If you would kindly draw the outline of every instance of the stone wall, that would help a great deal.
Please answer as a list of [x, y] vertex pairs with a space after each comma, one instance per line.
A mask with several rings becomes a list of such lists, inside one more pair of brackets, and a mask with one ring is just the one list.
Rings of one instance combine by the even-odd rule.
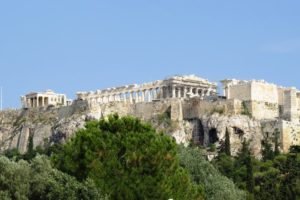
[[291, 145], [300, 145], [300, 123], [298, 122], [291, 122], [283, 120], [280, 121], [281, 133], [281, 137], [282, 149], [284, 152], [288, 152]]
[[276, 119], [280, 117], [280, 112], [279, 105], [275, 103], [264, 102], [258, 101], [246, 101], [248, 102], [244, 102], [247, 107], [248, 109], [249, 107], [249, 112], [250, 112], [252, 117], [259, 120], [268, 119]]
[[244, 84], [232, 85], [228, 90], [228, 95], [230, 95], [226, 98], [231, 99], [238, 99], [242, 101], [247, 101], [252, 99], [251, 88], [251, 84], [246, 83]]
[[278, 93], [278, 88], [276, 85], [263, 82], [257, 82], [253, 81], [252, 83], [251, 81], [251, 99], [248, 99], [254, 101], [266, 102], [274, 104], [278, 104], [278, 98], [279, 100]]
[[206, 115], [210, 115], [216, 113], [227, 115], [232, 115], [241, 114], [242, 110], [242, 103], [240, 100], [234, 99], [225, 100], [227, 99], [221, 99], [214, 101], [207, 100], [191, 99], [192, 100], [185, 101], [181, 104], [183, 104], [183, 118], [186, 119], [198, 118], [201, 116]]
[[[278, 111], [275, 104], [268, 104], [260, 102], [246, 102], [247, 108], [252, 111], [254, 116], [262, 116], [263, 119], [249, 115], [242, 115], [244, 111], [244, 106], [242, 101], [234, 99], [202, 100], [199, 98], [192, 98], [188, 100], [174, 99], [131, 104], [123, 102], [114, 102], [107, 104], [95, 104], [84, 101], [75, 101], [72, 106], [58, 108], [42, 109], [33, 109], [13, 111], [0, 112], [0, 150], [16, 148], [23, 153], [28, 150], [28, 144], [31, 139], [34, 147], [63, 142], [72, 136], [79, 128], [83, 128], [86, 121], [105, 117], [110, 114], [117, 113], [122, 116], [131, 115], [154, 123], [159, 130], [163, 130], [175, 138], [178, 143], [188, 144], [192, 139], [200, 144], [207, 146], [212, 142], [212, 133], [216, 134], [215, 139], [216, 144], [220, 145], [224, 142], [226, 129], [229, 129], [233, 155], [241, 148], [241, 143], [244, 139], [251, 140], [251, 147], [254, 154], [259, 156], [261, 147], [261, 140], [267, 135], [273, 133], [276, 127], [280, 131], [281, 135], [282, 150], [286, 152], [291, 144], [299, 144], [300, 132], [300, 123], [283, 121], [274, 119], [278, 116]], [[159, 124], [160, 117], [167, 121], [167, 124]], [[265, 120], [265, 118], [270, 118], [270, 120]]]
[[292, 89], [284, 92], [284, 109], [283, 118], [290, 121], [298, 120], [299, 122], [299, 117], [297, 101], [297, 93], [296, 89]]

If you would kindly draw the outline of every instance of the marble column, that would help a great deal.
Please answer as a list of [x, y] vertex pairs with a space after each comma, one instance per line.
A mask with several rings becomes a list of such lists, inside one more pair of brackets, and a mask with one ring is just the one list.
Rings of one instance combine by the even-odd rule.
[[39, 96], [35, 97], [37, 98], [36, 105], [36, 107], [39, 107]]
[[123, 93], [123, 101], [126, 102], [127, 102], [127, 95], [126, 94], [128, 93]]
[[210, 94], [211, 90], [209, 88], [207, 91], [207, 94], [205, 95], [210, 96]]
[[178, 96], [177, 94], [178, 98], [181, 98], [181, 87], [179, 87], [177, 88], [178, 94]]
[[135, 103], [137, 103], [139, 101], [138, 96], [138, 92], [136, 90], [134, 97]]
[[145, 90], [143, 90], [141, 94], [142, 102], [145, 102]]
[[190, 94], [193, 94], [193, 87], [190, 87], [190, 92], [189, 90]]
[[132, 103], [133, 101], [133, 92], [130, 91], [129, 94], [129, 102]]
[[167, 89], [167, 98], [171, 98], [172, 94], [171, 95], [172, 90], [170, 86], [168, 86]]
[[155, 99], [158, 99], [159, 97], [159, 88], [155, 88]]
[[184, 90], [183, 97], [186, 98], [187, 97], [186, 92], [187, 94], [187, 89], [184, 85]]
[[160, 90], [160, 99], [164, 99], [165, 97], [165, 87], [161, 87]]
[[151, 89], [148, 89], [147, 92], [147, 101], [150, 102], [152, 101], [151, 96]]
[[172, 89], [172, 98], [176, 98], [176, 86], [173, 86]]
[[161, 93], [160, 99], [165, 99], [165, 87], [161, 87], [160, 90], [160, 95]]

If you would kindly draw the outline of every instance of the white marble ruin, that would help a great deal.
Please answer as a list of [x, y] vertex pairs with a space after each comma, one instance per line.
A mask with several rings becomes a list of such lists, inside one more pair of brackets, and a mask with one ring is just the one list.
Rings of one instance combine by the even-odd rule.
[[24, 96], [21, 96], [21, 100], [23, 108], [34, 108], [52, 106], [66, 106], [71, 104], [71, 100], [68, 100], [65, 94], [58, 94], [51, 90], [47, 90], [46, 92], [33, 92], [28, 94]]
[[112, 88], [102, 89], [104, 90], [98, 90], [94, 92], [77, 92], [77, 100], [85, 100], [91, 103], [98, 103], [102, 104], [112, 102], [126, 102], [131, 103], [146, 102], [150, 102], [158, 100], [173, 98], [187, 98], [198, 97], [203, 98], [206, 96], [212, 96], [217, 94], [217, 84], [201, 78], [194, 75], [190, 75], [186, 76], [175, 76], [165, 79], [139, 85], [135, 84]]

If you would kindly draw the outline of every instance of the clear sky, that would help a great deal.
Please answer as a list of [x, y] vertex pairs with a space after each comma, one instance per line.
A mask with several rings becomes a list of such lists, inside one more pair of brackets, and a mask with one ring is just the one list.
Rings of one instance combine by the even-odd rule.
[[17, 0], [0, 0], [0, 84], [4, 89], [4, 107], [20, 107], [19, 96], [32, 91], [43, 91], [47, 89], [52, 89], [58, 92], [67, 94], [70, 98], [74, 98], [76, 91], [87, 91], [126, 84], [146, 82], [163, 78], [176, 74], [195, 74], [213, 81], [218, 81], [225, 78], [252, 79], [262, 79], [282, 85], [300, 87], [300, 0], [163, 0]]

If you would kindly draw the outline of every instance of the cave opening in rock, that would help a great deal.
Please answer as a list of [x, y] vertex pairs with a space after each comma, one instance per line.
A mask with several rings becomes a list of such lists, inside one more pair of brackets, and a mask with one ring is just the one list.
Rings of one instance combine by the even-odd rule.
[[192, 128], [192, 133], [193, 143], [199, 145], [203, 145], [204, 143], [204, 130], [201, 120], [197, 118], [193, 118], [195, 119], [191, 119], [190, 122], [191, 122], [193, 127]]
[[233, 127], [233, 130], [235, 134], [239, 136], [239, 138], [243, 138], [244, 134], [244, 131], [241, 129], [237, 127]]
[[209, 144], [213, 144], [216, 143], [219, 139], [217, 135], [217, 129], [215, 128], [213, 128], [209, 130]]

